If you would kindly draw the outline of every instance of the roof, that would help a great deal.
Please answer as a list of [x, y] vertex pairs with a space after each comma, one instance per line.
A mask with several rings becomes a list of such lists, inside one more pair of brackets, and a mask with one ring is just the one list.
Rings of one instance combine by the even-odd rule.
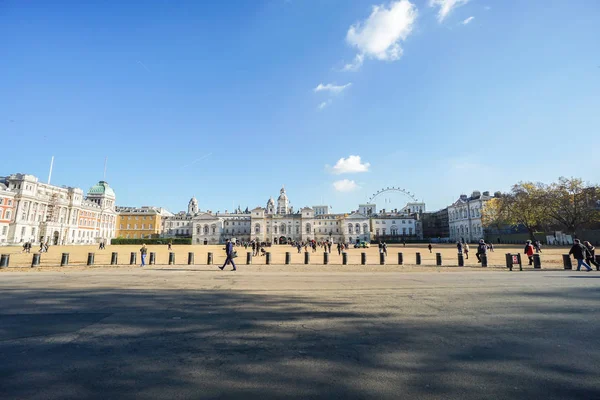
[[95, 185], [90, 188], [88, 192], [88, 195], [104, 195], [109, 196], [116, 197], [114, 192], [112, 188], [110, 188], [110, 187], [106, 181], [100, 181]]

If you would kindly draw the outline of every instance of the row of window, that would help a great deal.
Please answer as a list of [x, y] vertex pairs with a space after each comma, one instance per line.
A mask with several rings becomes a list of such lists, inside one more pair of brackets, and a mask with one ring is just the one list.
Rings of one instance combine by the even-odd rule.
[[12, 199], [4, 198], [0, 198], [0, 205], [4, 205], [5, 204], [12, 207], [13, 201]]
[[[145, 224], [141, 224], [141, 230], [145, 230], [146, 229], [146, 225]], [[138, 225], [137, 224], [133, 224], [134, 228], [132, 229], [136, 230], [138, 229]], [[149, 224], [148, 227], [149, 230], [153, 229], [153, 224]], [[127, 229], [131, 229], [131, 225], [127, 223], [126, 228]], [[124, 229], [124, 225], [122, 224], [120, 224], [120, 229], [122, 230]]]

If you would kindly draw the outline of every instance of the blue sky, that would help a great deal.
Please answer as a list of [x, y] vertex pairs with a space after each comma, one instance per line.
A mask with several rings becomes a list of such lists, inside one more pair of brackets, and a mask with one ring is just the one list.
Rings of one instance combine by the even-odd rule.
[[[87, 188], [102, 178], [104, 158], [108, 157], [107, 181], [116, 189], [118, 205], [161, 205], [173, 211], [184, 210], [191, 195], [198, 197], [201, 209], [223, 210], [236, 206], [264, 206], [269, 196], [275, 197], [284, 183], [294, 207], [326, 203], [336, 212], [351, 211], [382, 187], [400, 186], [414, 193], [432, 209], [444, 207], [460, 195], [475, 190], [506, 190], [518, 180], [550, 181], [564, 175], [599, 182], [598, 128], [600, 124], [600, 2], [595, 0], [567, 1], [418, 0], [386, 2], [334, 0], [162, 1], [105, 2], [0, 0], [0, 136], [2, 141], [0, 176], [21, 171], [46, 179], [51, 155], [56, 157], [52, 183]], [[391, 206], [400, 207], [408, 199], [390, 195]]]

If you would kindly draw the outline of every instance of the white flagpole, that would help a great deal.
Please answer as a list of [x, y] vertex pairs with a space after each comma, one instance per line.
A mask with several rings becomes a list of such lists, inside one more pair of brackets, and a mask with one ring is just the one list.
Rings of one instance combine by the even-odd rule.
[[53, 167], [54, 156], [52, 156], [51, 161], [49, 173], [48, 180], [48, 184], [50, 184], [51, 180], [52, 171]]

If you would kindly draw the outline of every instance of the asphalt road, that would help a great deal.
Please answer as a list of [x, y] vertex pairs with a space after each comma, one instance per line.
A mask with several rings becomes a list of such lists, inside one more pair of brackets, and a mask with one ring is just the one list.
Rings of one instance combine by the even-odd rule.
[[391, 272], [296, 272], [240, 270], [236, 273], [198, 268], [102, 269], [72, 272], [13, 272], [0, 274], [0, 399], [89, 399], [308, 398], [473, 399], [600, 399], [600, 273], [571, 271]]

